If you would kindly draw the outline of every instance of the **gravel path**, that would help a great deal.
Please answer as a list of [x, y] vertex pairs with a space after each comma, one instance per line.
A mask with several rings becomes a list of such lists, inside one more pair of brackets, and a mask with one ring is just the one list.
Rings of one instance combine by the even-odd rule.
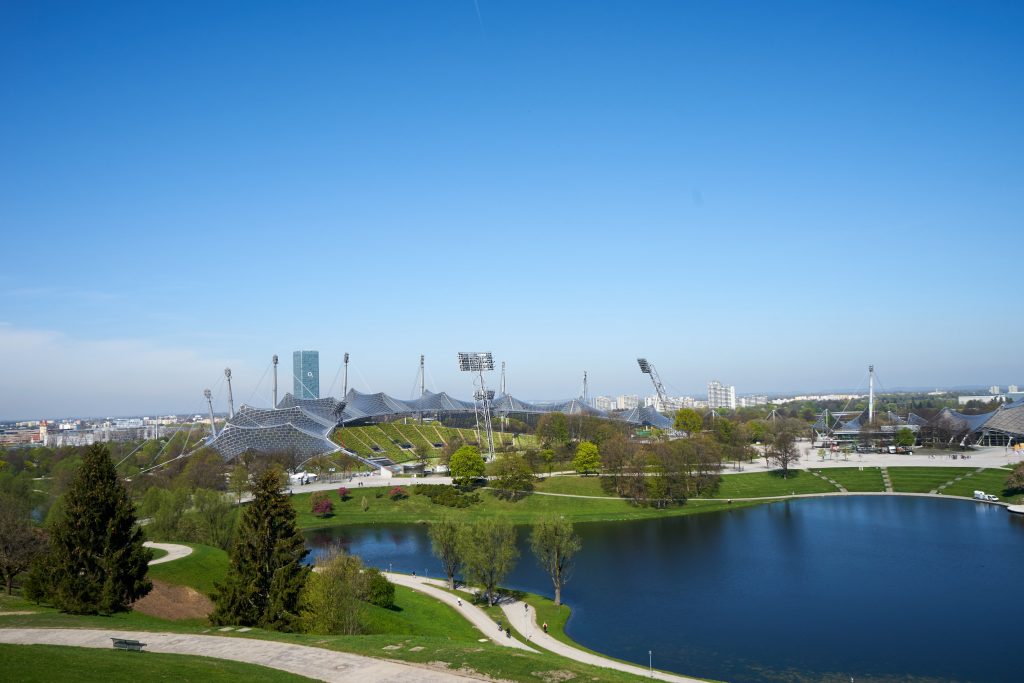
[[454, 683], [467, 680], [488, 680], [408, 663], [402, 663], [301, 645], [254, 639], [206, 635], [87, 629], [50, 629], [0, 628], [0, 644], [43, 644], [108, 649], [112, 647], [111, 637], [138, 640], [147, 644], [145, 651], [210, 657], [260, 665], [328, 682], [347, 683], [358, 680], [362, 683]]
[[152, 560], [147, 564], [152, 565], [160, 564], [183, 558], [189, 555], [193, 552], [192, 548], [187, 546], [178, 544], [160, 543], [146, 541], [144, 544], [145, 547], [166, 551], [166, 555], [157, 559]]
[[611, 659], [574, 647], [556, 639], [552, 636], [543, 632], [541, 626], [537, 624], [535, 608], [524, 609], [525, 602], [519, 601], [502, 603], [502, 609], [511, 623], [518, 631], [540, 647], [567, 658], [587, 664], [616, 670], [639, 676], [675, 683], [706, 683], [696, 679], [651, 669]]
[[485, 636], [498, 645], [534, 652], [536, 651], [514, 638], [508, 637], [498, 630], [497, 624], [481, 609], [438, 586], [436, 580], [403, 574], [384, 572], [389, 581], [413, 589], [428, 595], [454, 608], [475, 626]]

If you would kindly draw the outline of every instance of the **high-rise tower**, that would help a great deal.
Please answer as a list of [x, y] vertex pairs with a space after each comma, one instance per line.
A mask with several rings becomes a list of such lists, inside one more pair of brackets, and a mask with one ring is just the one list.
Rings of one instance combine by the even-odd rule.
[[293, 393], [296, 398], [307, 399], [319, 398], [319, 352], [314, 350], [293, 351]]

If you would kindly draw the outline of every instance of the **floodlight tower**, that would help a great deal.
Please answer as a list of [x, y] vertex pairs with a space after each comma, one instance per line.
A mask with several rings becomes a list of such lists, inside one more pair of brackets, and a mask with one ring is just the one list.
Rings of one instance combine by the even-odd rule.
[[277, 354], [272, 355], [273, 376], [272, 393], [273, 403], [272, 407], [276, 410], [278, 402], [278, 364], [279, 360]]
[[659, 376], [654, 366], [645, 358], [638, 358], [637, 361], [642, 373], [647, 374], [650, 376], [660, 403], [662, 407], [667, 406], [666, 393]]
[[203, 394], [207, 401], [210, 415], [212, 435], [215, 439], [217, 435], [212, 402], [212, 395], [210, 389], [204, 389]]
[[234, 413], [233, 404], [233, 396], [231, 382], [232, 374], [230, 368], [225, 368], [224, 373], [226, 378], [227, 384], [228, 414], [229, 419], [233, 418]]
[[587, 371], [583, 370], [583, 375], [582, 396], [581, 396], [583, 403], [589, 405], [588, 386], [588, 380]]
[[458, 352], [458, 363], [460, 371], [478, 373], [479, 385], [474, 395], [478, 426], [482, 415], [487, 442], [488, 461], [494, 460], [494, 452], [493, 433], [491, 419], [490, 401], [494, 398], [494, 391], [486, 389], [483, 372], [495, 370], [492, 352]]
[[345, 352], [343, 357], [344, 361], [343, 386], [342, 398], [345, 398], [347, 395], [348, 375], [349, 353]]
[[868, 366], [869, 376], [869, 400], [868, 411], [869, 423], [873, 423], [874, 413], [874, 366], [872, 364]]

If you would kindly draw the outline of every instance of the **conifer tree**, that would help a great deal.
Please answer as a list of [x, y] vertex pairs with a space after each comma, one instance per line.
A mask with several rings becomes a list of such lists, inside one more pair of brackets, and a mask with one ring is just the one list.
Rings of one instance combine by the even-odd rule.
[[296, 527], [296, 512], [282, 489], [281, 473], [275, 468], [268, 468], [253, 483], [253, 502], [243, 511], [236, 533], [225, 583], [216, 585], [215, 608], [210, 620], [215, 624], [254, 626], [289, 632], [297, 627], [300, 595], [309, 571], [302, 563], [308, 552], [302, 535]]
[[109, 614], [129, 610], [131, 603], [147, 594], [153, 585], [145, 577], [152, 553], [143, 546], [143, 532], [137, 524], [132, 503], [118, 476], [105, 446], [97, 444], [87, 450], [77, 474], [64, 498], [64, 511], [51, 530], [50, 553], [46, 560], [46, 569], [49, 574], [44, 597], [63, 611], [80, 614]]

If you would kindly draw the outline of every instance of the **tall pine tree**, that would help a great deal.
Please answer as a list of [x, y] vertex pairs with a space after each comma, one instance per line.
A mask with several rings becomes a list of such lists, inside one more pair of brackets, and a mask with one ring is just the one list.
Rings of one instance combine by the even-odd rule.
[[137, 524], [132, 503], [116, 472], [105, 445], [96, 444], [87, 450], [79, 470], [65, 497], [63, 514], [52, 527], [50, 553], [46, 563], [47, 577], [45, 598], [64, 611], [80, 614], [109, 614], [128, 610], [132, 602], [148, 593], [153, 585], [145, 577], [152, 554], [143, 544], [143, 532]]
[[255, 626], [288, 632], [298, 626], [299, 598], [310, 569], [301, 563], [308, 553], [302, 535], [296, 527], [296, 513], [282, 489], [281, 473], [269, 467], [253, 484], [253, 501], [243, 512], [236, 533], [225, 583], [217, 585], [216, 606], [211, 618], [213, 624]]

